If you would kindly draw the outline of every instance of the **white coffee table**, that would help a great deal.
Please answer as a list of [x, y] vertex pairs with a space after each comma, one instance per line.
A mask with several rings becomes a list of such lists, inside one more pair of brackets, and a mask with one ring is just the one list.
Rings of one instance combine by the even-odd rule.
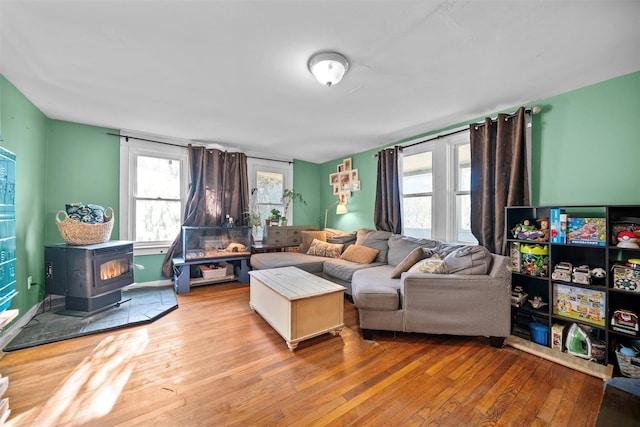
[[333, 335], [338, 335], [344, 326], [344, 287], [294, 267], [279, 268], [250, 271], [250, 307], [258, 313], [284, 338], [290, 350], [294, 350], [301, 341], [329, 332]]

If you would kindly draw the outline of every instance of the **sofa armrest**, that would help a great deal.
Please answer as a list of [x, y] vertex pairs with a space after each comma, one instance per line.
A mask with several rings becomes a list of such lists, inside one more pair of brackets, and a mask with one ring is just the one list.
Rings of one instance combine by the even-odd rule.
[[401, 302], [405, 315], [406, 332], [418, 332], [460, 335], [478, 335], [504, 337], [510, 335], [510, 314], [511, 276], [470, 275], [417, 273], [403, 273], [401, 277]]

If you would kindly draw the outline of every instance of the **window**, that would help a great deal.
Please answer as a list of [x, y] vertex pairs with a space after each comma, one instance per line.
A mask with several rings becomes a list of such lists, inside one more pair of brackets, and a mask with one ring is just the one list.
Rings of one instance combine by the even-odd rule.
[[187, 147], [177, 147], [122, 137], [121, 143], [120, 239], [135, 241], [136, 254], [142, 254], [140, 249], [145, 247], [144, 254], [163, 253], [165, 248], [169, 246], [178, 235], [182, 224], [187, 191]]
[[401, 163], [401, 182], [403, 234], [414, 237], [438, 239], [438, 240], [477, 243], [470, 229], [470, 154], [469, 131], [463, 132], [413, 146], [404, 150]]
[[[284, 188], [292, 188], [293, 167], [281, 161], [272, 161], [261, 159], [248, 158], [248, 164], [251, 199], [250, 202], [260, 213], [262, 227], [252, 230], [253, 236], [255, 241], [259, 241], [263, 240], [264, 228], [264, 222], [271, 214], [271, 209], [278, 209], [284, 216], [284, 206], [282, 202], [282, 196]], [[290, 225], [293, 214], [292, 208], [290, 205], [287, 220]]]

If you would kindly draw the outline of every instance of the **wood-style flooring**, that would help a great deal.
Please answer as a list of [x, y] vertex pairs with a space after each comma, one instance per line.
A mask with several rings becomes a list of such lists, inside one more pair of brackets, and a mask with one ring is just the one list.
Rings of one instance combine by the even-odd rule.
[[603, 393], [603, 381], [509, 347], [498, 349], [489, 346], [488, 338], [382, 333], [376, 334], [374, 342], [361, 339], [356, 308], [345, 300], [345, 326], [340, 337], [327, 334], [301, 343], [294, 353], [289, 350], [284, 341], [263, 319], [249, 308], [249, 285], [230, 283], [193, 288], [189, 294], [178, 295], [179, 308], [150, 324], [103, 333], [5, 354], [0, 363], [0, 374], [9, 377], [10, 416], [8, 425], [67, 426], [324, 426], [408, 426], [431, 425], [454, 426], [593, 426]]

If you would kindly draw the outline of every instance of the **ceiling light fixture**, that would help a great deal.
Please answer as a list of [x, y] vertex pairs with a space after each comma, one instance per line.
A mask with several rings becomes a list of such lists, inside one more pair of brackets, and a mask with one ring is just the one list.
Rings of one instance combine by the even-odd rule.
[[310, 71], [320, 83], [329, 87], [340, 82], [349, 67], [349, 62], [343, 55], [333, 52], [322, 52], [314, 55], [309, 59], [308, 66]]

